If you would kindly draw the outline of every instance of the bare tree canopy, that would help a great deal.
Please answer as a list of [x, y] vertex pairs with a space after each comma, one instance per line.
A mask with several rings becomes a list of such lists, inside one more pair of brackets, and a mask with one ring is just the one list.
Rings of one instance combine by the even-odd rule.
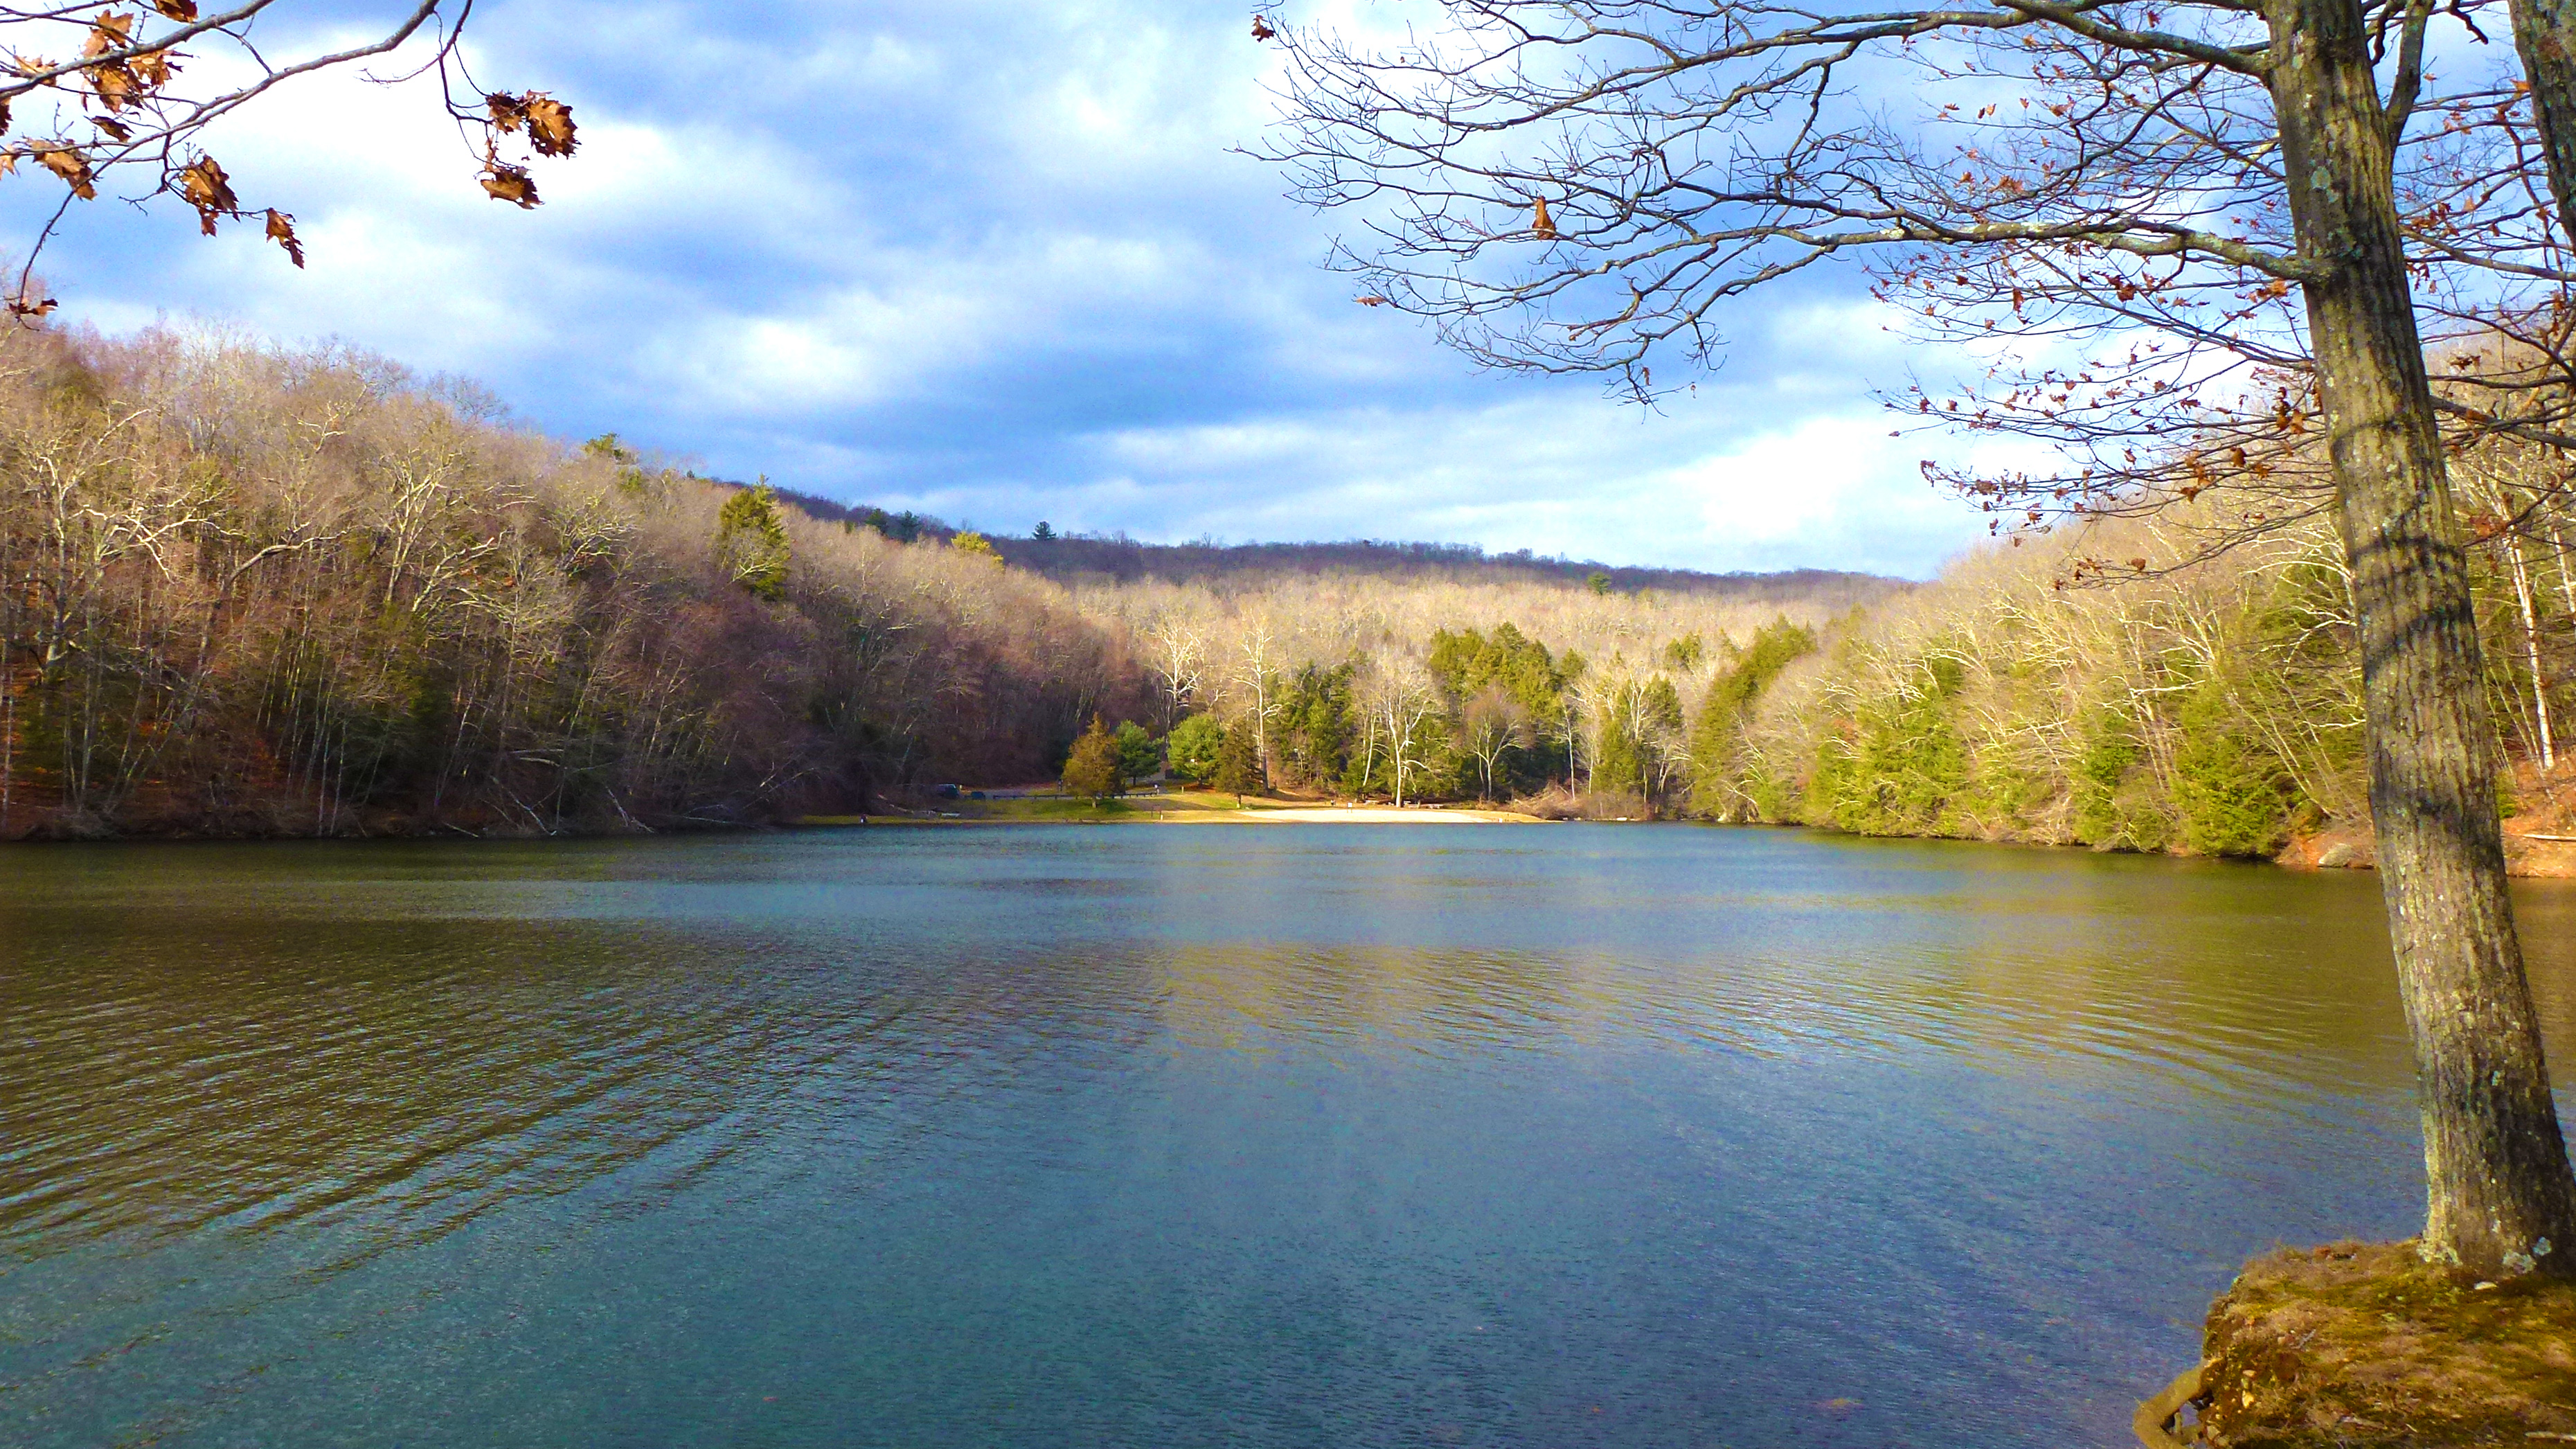
[[381, 84], [433, 76], [487, 195], [525, 208], [539, 204], [529, 158], [571, 155], [578, 143], [570, 106], [543, 92], [485, 92], [469, 72], [460, 45], [474, 0], [422, 0], [388, 25], [291, 51], [268, 44], [260, 24], [284, 19], [279, 0], [252, 0], [208, 10], [192, 0], [150, 0], [134, 8], [0, 6], [0, 138], [0, 176], [61, 186], [62, 196], [38, 234], [27, 242], [9, 309], [22, 318], [41, 317], [56, 304], [32, 290], [33, 268], [72, 208], [122, 184], [135, 205], [171, 195], [195, 211], [204, 235], [215, 235], [221, 221], [252, 221], [301, 268], [304, 254], [291, 213], [241, 200], [224, 165], [202, 143], [206, 128], [299, 76], [424, 51], [405, 69], [365, 74]]
[[[2445, 466], [2444, 425], [2567, 444], [2571, 274], [2546, 159], [2576, 151], [2566, 68], [2537, 70], [2547, 128], [2494, 30], [2515, 23], [2527, 51], [2564, 58], [2569, 27], [2550, 0], [2173, 0], [1987, 0], [1934, 10], [1852, 10], [1755, 0], [1443, 0], [1427, 29], [1373, 44], [1268, 14], [1255, 26], [1287, 54], [1283, 122], [1269, 148], [1299, 199], [1358, 218], [1332, 259], [1361, 278], [1360, 302], [1423, 315], [1479, 363], [1540, 371], [1606, 373], [1639, 400], [1655, 394], [1654, 361], [1713, 364], [1726, 303], [1834, 259], [1857, 259], [1919, 334], [1967, 342], [1992, 368], [1948, 395], [1906, 394], [1915, 417], [2054, 442], [2065, 462], [2052, 477], [1934, 475], [1973, 494], [2006, 526], [2154, 511], [2226, 481], [2247, 491], [2240, 522], [2258, 530], [2279, 509], [2331, 510], [2342, 538], [2358, 629], [2382, 876], [2420, 1070], [2430, 1193], [2425, 1248], [2491, 1274], [2575, 1272], [2576, 1200], [2507, 895], [2495, 802], [2497, 739], [2485, 696], [2465, 558]], [[2427, 369], [2427, 340], [2466, 363], [2437, 392]]]

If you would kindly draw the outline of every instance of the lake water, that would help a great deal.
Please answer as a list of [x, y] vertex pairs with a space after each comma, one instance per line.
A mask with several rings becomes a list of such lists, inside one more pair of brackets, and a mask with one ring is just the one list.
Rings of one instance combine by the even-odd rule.
[[[2409, 1069], [2372, 876], [1714, 828], [1274, 827], [885, 830], [597, 843], [53, 847], [0, 850], [0, 1442], [23, 1446], [948, 1445], [2117, 1446], [2134, 1403], [2196, 1357], [2199, 1314], [2243, 1258], [2276, 1242], [2408, 1234], [2421, 1213]], [[2576, 890], [2536, 885], [2520, 897], [2553, 1051], [2576, 1062]]]

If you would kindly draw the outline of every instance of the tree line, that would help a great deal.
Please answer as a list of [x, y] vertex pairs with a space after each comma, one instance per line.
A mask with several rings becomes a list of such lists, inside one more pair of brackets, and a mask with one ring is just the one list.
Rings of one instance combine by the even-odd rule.
[[755, 822], [823, 808], [860, 808], [888, 786], [933, 776], [1032, 776], [1051, 770], [1092, 712], [1142, 713], [1144, 678], [1119, 632], [1083, 615], [1061, 588], [948, 543], [913, 547], [637, 457], [611, 437], [573, 448], [508, 424], [492, 399], [353, 352], [285, 350], [158, 330], [124, 341], [23, 329], [0, 350], [0, 837], [153, 831], [239, 834], [626, 829]]
[[[1094, 715], [1116, 745], [1118, 777], [1397, 802], [1501, 801], [1555, 816], [1695, 818], [2226, 855], [2270, 855], [2297, 833], [2368, 813], [2351, 579], [2327, 522], [2312, 509], [2216, 550], [2208, 539], [2242, 523], [2223, 501], [1972, 552], [1932, 585], [1853, 599], [1844, 580], [1773, 610], [1724, 596], [1510, 577], [1252, 573], [1218, 584], [1095, 578], [1070, 589], [1008, 564], [992, 539], [855, 509], [824, 519], [773, 494], [646, 462], [611, 436], [570, 447], [507, 424], [493, 400], [368, 357], [155, 331], [123, 341], [34, 330], [9, 341], [0, 397], [0, 833], [84, 835], [138, 830], [246, 834], [667, 828], [862, 809], [919, 782], [1055, 778]], [[2576, 701], [2576, 527], [2544, 446], [2495, 438], [2457, 458], [2488, 694], [2514, 759], [2507, 804], [2552, 812]]]
[[[2329, 521], [2312, 510], [2242, 536], [2244, 515], [2214, 498], [2146, 520], [2118, 520], [1971, 550], [1932, 584], [1834, 613], [1816, 605], [1707, 630], [1675, 601], [1637, 600], [1623, 630], [1593, 632], [1598, 654], [1544, 640], [1515, 621], [1442, 622], [1438, 609], [1383, 611], [1365, 643], [1316, 629], [1284, 633], [1279, 591], [1237, 597], [1232, 612], [1213, 616], [1131, 584], [1125, 596], [1164, 599], [1168, 611], [1128, 621], [1174, 723], [1166, 744], [1131, 722], [1129, 780], [1166, 766], [1181, 781], [1214, 782], [1220, 749], [1240, 735], [1266, 789], [1407, 803], [1492, 800], [1551, 815], [1809, 825], [1864, 834], [1961, 837], [2217, 856], [2270, 857], [2301, 834], [2338, 826], [2364, 833], [2369, 812], [2360, 664], [2350, 576]], [[2486, 691], [2504, 731], [2503, 809], [2557, 822], [2572, 803], [2565, 757], [2576, 698], [2576, 519], [2541, 447], [2500, 438], [2462, 452], [2454, 468], [2475, 533], [2469, 556]], [[1594, 602], [1569, 589], [1559, 601], [1513, 595], [1526, 619]]]

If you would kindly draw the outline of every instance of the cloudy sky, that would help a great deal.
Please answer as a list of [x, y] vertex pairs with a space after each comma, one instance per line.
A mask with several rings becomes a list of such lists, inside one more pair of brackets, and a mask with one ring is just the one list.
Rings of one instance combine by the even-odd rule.
[[[576, 105], [581, 153], [538, 170], [547, 205], [528, 213], [487, 200], [429, 92], [324, 77], [279, 95], [210, 140], [247, 202], [297, 213], [311, 262], [301, 273], [244, 229], [206, 242], [186, 214], [84, 206], [43, 266], [67, 314], [118, 331], [165, 318], [212, 320], [289, 341], [330, 338], [486, 384], [529, 424], [571, 439], [609, 431], [707, 470], [1019, 533], [1038, 521], [1152, 539], [1434, 539], [1633, 563], [1721, 569], [1829, 566], [1923, 575], [1981, 529], [1918, 478], [1925, 438], [1894, 439], [1870, 389], [1956, 369], [1895, 339], [1857, 274], [1813, 275], [1723, 318], [1732, 348], [1696, 393], [1655, 414], [1606, 399], [1594, 384], [1479, 373], [1408, 319], [1353, 305], [1350, 283], [1318, 266], [1337, 221], [1283, 201], [1275, 172], [1233, 151], [1262, 137], [1272, 53], [1251, 41], [1242, 0], [1114, 0], [657, 4], [483, 0], [470, 47], [479, 80], [551, 91]], [[40, 182], [6, 181], [0, 219], [23, 238]], [[370, 3], [289, 1], [317, 23], [351, 23]]]

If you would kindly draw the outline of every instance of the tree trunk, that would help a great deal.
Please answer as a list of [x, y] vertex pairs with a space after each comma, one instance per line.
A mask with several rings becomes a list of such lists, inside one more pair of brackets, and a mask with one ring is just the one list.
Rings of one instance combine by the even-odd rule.
[[2520, 542], [2509, 532], [2503, 540], [2523, 628], [2527, 657], [2531, 673], [2531, 692], [2537, 727], [2537, 740], [2544, 775], [2554, 769], [2554, 742], [2541, 655], [2541, 641], [2527, 564]]
[[2550, 193], [2556, 203], [2561, 230], [2576, 241], [2576, 0], [2510, 0], [2509, 11], [2516, 46], [2532, 91]]
[[2417, 1057], [2428, 1183], [2424, 1253], [2494, 1278], [2538, 1270], [2576, 1277], [2576, 1253], [2554, 1251], [2576, 1238], [2576, 1198], [2510, 906], [2496, 801], [2497, 742], [2487, 708], [2465, 556], [2452, 507], [2394, 209], [2391, 152], [2356, 0], [2274, 0], [2267, 15], [2276, 65], [2270, 78], [2300, 254], [2333, 267], [2303, 289], [2359, 623], [2374, 822], [2399, 984]]

